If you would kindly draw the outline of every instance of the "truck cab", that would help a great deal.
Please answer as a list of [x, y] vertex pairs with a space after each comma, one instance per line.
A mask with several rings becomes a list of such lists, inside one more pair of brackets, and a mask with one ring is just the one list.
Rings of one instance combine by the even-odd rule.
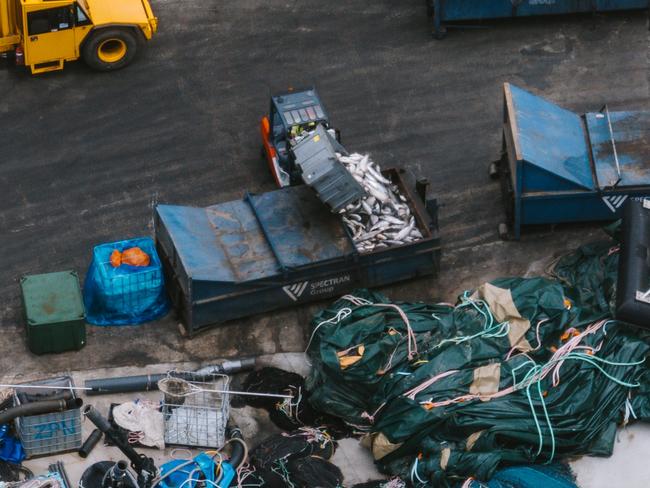
[[329, 126], [329, 118], [316, 90], [312, 88], [304, 91], [289, 92], [271, 97], [269, 116], [263, 117], [261, 123], [262, 145], [262, 155], [267, 161], [271, 172], [278, 186], [283, 187], [302, 183], [299, 170], [296, 166], [291, 149], [296, 144], [320, 124], [329, 130], [335, 132], [337, 141], [341, 139], [339, 132]]
[[150, 40], [157, 29], [157, 21], [147, 0], [0, 0], [0, 52], [15, 51], [17, 62], [29, 66], [32, 74], [62, 69], [65, 62], [82, 58], [90, 67], [104, 71], [110, 71], [124, 67], [132, 61], [145, 40]]

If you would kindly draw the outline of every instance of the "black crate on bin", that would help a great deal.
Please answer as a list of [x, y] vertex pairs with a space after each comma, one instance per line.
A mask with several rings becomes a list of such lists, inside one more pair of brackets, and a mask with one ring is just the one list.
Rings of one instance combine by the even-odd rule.
[[[20, 417], [16, 421], [16, 429], [28, 458], [51, 455], [51, 454], [78, 450], [82, 443], [81, 420], [80, 408], [62, 412]], [[56, 386], [61, 389], [26, 389], [19, 392], [32, 396], [42, 396], [45, 400], [47, 395], [64, 395], [68, 394], [75, 398], [74, 384], [71, 378], [67, 376], [57, 378], [29, 383], [29, 385]], [[24, 397], [21, 402], [21, 395], [17, 392], [14, 399], [16, 405], [24, 404]]]

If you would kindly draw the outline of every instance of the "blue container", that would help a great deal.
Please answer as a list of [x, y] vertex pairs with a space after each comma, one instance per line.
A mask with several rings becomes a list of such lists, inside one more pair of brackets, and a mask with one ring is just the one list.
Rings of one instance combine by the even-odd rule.
[[285, 307], [341, 295], [355, 288], [380, 286], [411, 278], [434, 274], [438, 269], [440, 246], [437, 230], [437, 210], [434, 200], [424, 202], [404, 184], [401, 170], [388, 170], [383, 173], [396, 184], [408, 202], [424, 238], [413, 243], [381, 249], [368, 253], [359, 253], [339, 216], [331, 213], [308, 186], [296, 186], [258, 195], [247, 195], [244, 199], [224, 203], [205, 208], [158, 205], [155, 214], [155, 223], [157, 246], [163, 263], [170, 295], [185, 328], [190, 335], [210, 325]]
[[[164, 286], [164, 280], [161, 263], [152, 238], [138, 238], [99, 245], [94, 248], [93, 259], [84, 284], [84, 301], [88, 322], [97, 325], [121, 325], [138, 324], [156, 319], [166, 314], [169, 308]], [[114, 268], [110, 261], [111, 254], [116, 250], [121, 252], [132, 247], [138, 247], [150, 256], [150, 266], [142, 267], [123, 265]]]
[[545, 15], [612, 11], [621, 10], [647, 9], [649, 5], [648, 0], [426, 0], [429, 14], [433, 20], [434, 37], [440, 38], [444, 35], [447, 22], [452, 22], [515, 17], [523, 17]]
[[599, 111], [579, 115], [513, 85], [506, 83], [504, 87], [504, 115], [502, 155], [497, 167], [501, 182], [508, 223], [515, 239], [519, 239], [522, 226], [527, 225], [616, 220], [622, 217], [624, 205], [629, 200], [638, 200], [650, 196], [650, 153], [646, 142], [650, 139], [650, 111], [624, 111], [610, 112], [606, 105]]

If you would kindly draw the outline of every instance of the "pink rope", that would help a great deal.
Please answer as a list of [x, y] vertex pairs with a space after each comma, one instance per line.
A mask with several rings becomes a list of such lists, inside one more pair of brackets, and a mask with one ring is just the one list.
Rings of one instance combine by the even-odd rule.
[[[609, 320], [602, 320], [588, 326], [583, 332], [570, 338], [566, 343], [555, 352], [541, 372], [529, 380], [531, 383], [535, 381], [540, 381], [552, 372], [553, 384], [554, 387], [558, 386], [560, 379], [559, 373], [564, 362], [563, 358], [580, 346], [580, 342], [587, 336], [595, 333], [602, 328]], [[492, 394], [485, 395], [469, 394], [438, 402], [424, 402], [428, 407], [433, 408], [442, 407], [461, 402], [479, 399], [484, 400], [489, 400], [505, 396], [516, 391], [514, 385], [505, 389]], [[597, 347], [600, 348], [602, 344]]]
[[[536, 328], [536, 334], [537, 346], [531, 351], [536, 351], [541, 348], [541, 341], [539, 333], [540, 326], [544, 323], [548, 321], [550, 319], [546, 318], [548, 319], [543, 319], [538, 322]], [[506, 356], [504, 361], [509, 361], [513, 352], [517, 349], [518, 345], [514, 345], [510, 350]]]
[[452, 370], [439, 374], [422, 383], [418, 386], [417, 386], [402, 395], [405, 396], [414, 401], [417, 395], [428, 388], [436, 382], [441, 379], [451, 375], [458, 372], [460, 370]]

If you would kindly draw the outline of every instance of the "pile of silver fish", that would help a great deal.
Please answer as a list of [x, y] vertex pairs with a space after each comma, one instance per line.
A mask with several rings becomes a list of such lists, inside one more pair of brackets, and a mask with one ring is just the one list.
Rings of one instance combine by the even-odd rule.
[[348, 155], [342, 155], [337, 153], [337, 157], [360, 185], [364, 188], [368, 195], [357, 202], [349, 205], [341, 211], [342, 218], [350, 230], [357, 249], [361, 252], [370, 252], [374, 250], [415, 242], [423, 237], [407, 203], [407, 199], [400, 193], [398, 187], [382, 175], [380, 167], [370, 159], [369, 155], [363, 155], [356, 153]]

